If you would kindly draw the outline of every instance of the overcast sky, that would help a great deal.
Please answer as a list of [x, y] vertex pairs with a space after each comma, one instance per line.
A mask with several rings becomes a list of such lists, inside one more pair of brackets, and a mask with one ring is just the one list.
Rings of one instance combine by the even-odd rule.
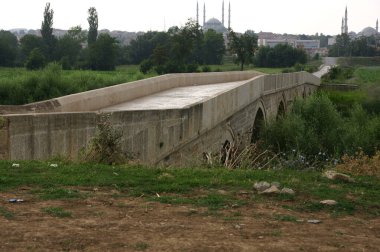
[[[376, 19], [380, 17], [380, 0], [277, 0], [231, 0], [231, 26], [235, 31], [242, 32], [249, 29], [258, 32], [263, 31], [279, 33], [300, 34], [310, 34], [321, 33], [333, 35], [340, 33], [341, 20], [343, 16], [346, 5], [348, 6], [349, 30], [357, 32], [368, 26], [375, 27]], [[87, 17], [87, 11], [89, 7], [96, 7], [99, 17], [99, 29], [131, 31], [163, 30], [175, 25], [179, 26], [184, 25], [187, 19], [196, 17], [196, 0], [50, 0], [51, 7], [54, 11], [54, 28], [67, 29], [80, 24], [84, 30], [88, 28]], [[36, 29], [40, 28], [46, 0], [0, 0], [0, 29], [24, 28], [31, 29]], [[222, 0], [199, 1], [200, 9], [200, 24], [203, 19], [203, 3], [206, 2], [206, 19], [213, 17], [221, 19]], [[228, 0], [225, 3], [225, 21], [228, 16]]]

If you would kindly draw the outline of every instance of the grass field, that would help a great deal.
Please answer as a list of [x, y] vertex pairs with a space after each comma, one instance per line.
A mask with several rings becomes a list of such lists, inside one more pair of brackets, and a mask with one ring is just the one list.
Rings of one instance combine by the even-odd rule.
[[[11, 191], [24, 186], [32, 187], [31, 193], [43, 200], [70, 199], [83, 199], [91, 197], [91, 193], [84, 193], [75, 188], [104, 188], [116, 190], [119, 197], [139, 197], [143, 195], [146, 200], [174, 204], [187, 204], [208, 207], [211, 211], [234, 205], [239, 206], [254, 202], [261, 202], [265, 197], [258, 195], [252, 198], [242, 200], [236, 192], [243, 191], [252, 191], [254, 182], [259, 181], [279, 182], [284, 187], [291, 188], [297, 192], [296, 196], [279, 195], [270, 198], [269, 201], [282, 202], [285, 207], [289, 207], [296, 211], [325, 211], [336, 214], [351, 214], [356, 212], [365, 213], [371, 216], [380, 216], [380, 182], [378, 178], [365, 176], [355, 178], [356, 182], [352, 184], [340, 182], [333, 182], [323, 177], [321, 172], [313, 171], [299, 171], [288, 169], [279, 171], [211, 169], [191, 168], [186, 169], [166, 168], [151, 168], [140, 166], [111, 166], [95, 164], [82, 164], [58, 163], [58, 167], [51, 167], [49, 163], [36, 161], [20, 162], [20, 167], [12, 167], [12, 162], [0, 161], [0, 192]], [[332, 207], [321, 206], [318, 202], [325, 199], [335, 199], [339, 204]], [[224, 190], [230, 193], [223, 194], [218, 190]], [[3, 210], [0, 214], [10, 215]], [[285, 202], [291, 202], [291, 206], [288, 206]], [[205, 192], [198, 194], [199, 190]], [[348, 200], [347, 195], [352, 195]]]
[[[369, 67], [356, 67], [350, 70], [351, 69], [345, 70], [344, 68], [342, 74], [335, 79], [326, 81], [323, 82], [326, 83], [355, 84], [359, 86], [358, 90], [345, 92], [333, 91], [328, 92], [330, 98], [337, 106], [345, 111], [353, 107], [355, 103], [363, 105], [366, 109], [372, 113], [380, 114], [380, 66], [371, 66]], [[352, 72], [352, 74], [346, 74], [344, 73], [348, 71]], [[344, 77], [345, 75], [349, 75], [351, 77]]]
[[338, 64], [345, 67], [354, 67], [373, 66], [380, 66], [380, 57], [348, 57], [344, 58], [338, 58]]
[[70, 71], [62, 70], [53, 65], [44, 70], [32, 71], [28, 71], [23, 68], [0, 68], [0, 104], [5, 105], [18, 105], [52, 98], [70, 94], [127, 82], [138, 80], [154, 76], [154, 74], [144, 75], [138, 71], [138, 66], [128, 66], [120, 67], [115, 71], [97, 71], [71, 70]]
[[[354, 176], [355, 183], [347, 183], [329, 180], [316, 171], [276, 170], [238, 170], [189, 168], [185, 169], [171, 168], [151, 168], [139, 166], [111, 166], [92, 164], [75, 164], [57, 161], [58, 167], [51, 167], [49, 162], [20, 162], [18, 167], [13, 167], [11, 162], [0, 161], [0, 223], [2, 230], [0, 238], [0, 251], [7, 251], [212, 251], [316, 251], [376, 251], [380, 245], [379, 233], [380, 229], [380, 183], [377, 177]], [[295, 191], [295, 195], [260, 195], [253, 188], [254, 183], [261, 180], [276, 182]], [[327, 199], [336, 200], [338, 205], [326, 206], [319, 202]], [[11, 198], [22, 199], [20, 203], [7, 203]]]

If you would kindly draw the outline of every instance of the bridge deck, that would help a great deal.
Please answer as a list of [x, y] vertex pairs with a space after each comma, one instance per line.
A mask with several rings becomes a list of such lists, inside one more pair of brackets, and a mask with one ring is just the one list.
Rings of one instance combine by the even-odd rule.
[[167, 90], [123, 103], [109, 107], [101, 109], [101, 111], [105, 112], [118, 111], [141, 110], [151, 110], [174, 109], [178, 109], [185, 108], [200, 102], [204, 101], [235, 88], [241, 85], [247, 81], [237, 81], [235, 82], [222, 83], [214, 84], [202, 85], [182, 87], [175, 88]]

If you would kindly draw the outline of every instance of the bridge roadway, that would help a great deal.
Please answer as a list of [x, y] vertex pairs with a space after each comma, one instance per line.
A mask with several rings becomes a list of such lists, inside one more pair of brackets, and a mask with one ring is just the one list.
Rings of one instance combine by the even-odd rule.
[[[247, 81], [237, 81], [233, 82], [220, 83], [212, 84], [187, 86], [174, 88], [156, 93], [108, 107], [100, 109], [99, 111], [104, 112], [123, 111], [154, 110], [177, 109], [186, 108], [214, 97], [233, 89], [245, 83]], [[319, 71], [313, 74], [319, 78], [323, 75], [326, 74], [330, 66], [325, 66]]]
[[236, 82], [231, 82], [212, 84], [181, 87], [174, 88], [139, 98], [112, 106], [100, 109], [101, 112], [123, 111], [146, 110], [176, 109], [186, 108], [198, 103], [205, 101], [211, 98], [233, 89], [245, 83], [247, 81], [234, 81]]

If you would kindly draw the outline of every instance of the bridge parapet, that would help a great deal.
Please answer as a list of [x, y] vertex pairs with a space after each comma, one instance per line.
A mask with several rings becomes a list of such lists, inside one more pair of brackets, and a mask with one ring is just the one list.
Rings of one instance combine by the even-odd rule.
[[270, 75], [266, 75], [262, 78], [266, 79], [264, 81], [265, 85], [264, 86], [264, 91], [267, 92], [272, 92], [276, 91], [280, 89], [284, 89], [293, 87], [297, 85], [304, 84], [310, 84], [318, 86], [320, 85], [320, 79], [317, 77], [313, 75], [306, 72], [297, 72], [295, 73], [289, 73]]
[[45, 101], [37, 102], [24, 105], [10, 106], [0, 105], [0, 114], [15, 114], [38, 113], [61, 112], [75, 112], [96, 111], [100, 109], [156, 93], [173, 88], [187, 86], [213, 84], [227, 82], [247, 80], [263, 74], [255, 71], [238, 71], [234, 72], [195, 73], [169, 74], [151, 78], [112, 86], [56, 98]]

